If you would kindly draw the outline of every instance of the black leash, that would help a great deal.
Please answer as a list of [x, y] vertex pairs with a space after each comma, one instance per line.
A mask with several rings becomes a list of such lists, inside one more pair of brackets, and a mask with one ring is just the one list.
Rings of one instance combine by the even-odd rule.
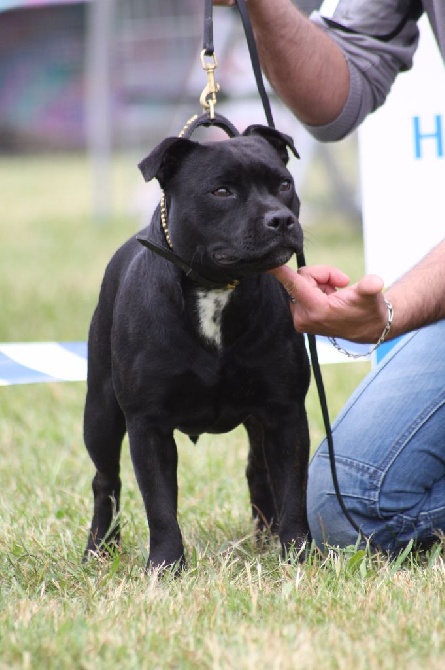
[[268, 125], [273, 128], [275, 127], [269, 98], [266, 91], [263, 78], [254, 35], [247, 9], [244, 0], [240, 1], [236, 0], [237, 5], [243, 25], [253, 70], [259, 94], [262, 102]]
[[[335, 493], [341, 509], [347, 520], [358, 534], [367, 539], [347, 509], [342, 496], [338, 481], [335, 459], [334, 445], [325, 389], [318, 357], [316, 338], [313, 334], [306, 334], [313, 372], [316, 383], [327, 441], [331, 472]], [[235, 0], [242, 20], [258, 91], [260, 96], [269, 126], [275, 128], [269, 100], [264, 85], [261, 68], [251, 23], [246, 6], [245, 0]], [[205, 22], [207, 26], [212, 25], [212, 0], [206, 0], [206, 15]], [[302, 251], [297, 257], [298, 269], [306, 265], [304, 254]], [[211, 47], [213, 50], [213, 28], [209, 28], [212, 36]]]

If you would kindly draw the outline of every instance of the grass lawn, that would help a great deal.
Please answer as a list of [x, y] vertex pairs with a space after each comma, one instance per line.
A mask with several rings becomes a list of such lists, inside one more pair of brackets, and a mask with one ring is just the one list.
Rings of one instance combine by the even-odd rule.
[[[275, 544], [260, 553], [254, 545], [244, 472], [248, 445], [240, 428], [225, 436], [204, 436], [196, 446], [179, 434], [180, 521], [188, 555], [188, 570], [178, 579], [143, 574], [147, 553], [146, 519], [126, 448], [123, 453], [123, 551], [110, 560], [80, 564], [90, 520], [92, 467], [82, 442], [83, 383], [34, 385], [0, 388], [0, 670], [13, 669], [217, 669], [286, 669], [417, 670], [424, 667], [434, 670], [445, 668], [445, 579], [444, 546], [424, 556], [402, 556], [395, 562], [351, 548], [322, 555], [313, 549], [306, 564], [282, 564]], [[77, 156], [52, 158], [0, 158], [0, 306], [0, 341], [53, 340], [84, 340], [105, 265], [113, 250], [137, 228], [138, 222], [124, 213], [134, 170], [117, 164], [115, 176], [115, 216], [108, 224], [94, 224], [89, 213], [89, 178], [86, 160]], [[331, 213], [314, 208], [307, 231], [307, 262], [336, 262], [356, 280], [364, 268], [360, 232]], [[368, 362], [324, 367], [324, 376], [332, 418], [370, 367]], [[307, 405], [314, 448], [324, 434], [315, 388], [310, 389]], [[307, 198], [317, 202], [317, 186], [312, 186]]]

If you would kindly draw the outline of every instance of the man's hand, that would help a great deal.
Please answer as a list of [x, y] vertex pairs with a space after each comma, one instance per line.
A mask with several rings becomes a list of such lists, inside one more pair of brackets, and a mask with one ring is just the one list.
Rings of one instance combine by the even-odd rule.
[[349, 286], [349, 277], [340, 270], [334, 267], [318, 265], [305, 267], [297, 272], [285, 265], [270, 271], [282, 284], [291, 297], [295, 299], [290, 305], [295, 328], [300, 332], [304, 332], [342, 338], [357, 342], [375, 342], [381, 334], [387, 319], [387, 308], [382, 296], [383, 280], [376, 275], [366, 275], [357, 283]]

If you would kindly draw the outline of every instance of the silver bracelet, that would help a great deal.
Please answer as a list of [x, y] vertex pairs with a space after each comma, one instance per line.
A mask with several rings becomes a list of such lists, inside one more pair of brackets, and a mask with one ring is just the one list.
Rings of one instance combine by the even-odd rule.
[[355, 359], [368, 356], [372, 354], [384, 341], [390, 331], [393, 321], [394, 314], [394, 310], [391, 302], [384, 297], [384, 300], [388, 310], [388, 315], [387, 322], [384, 328], [382, 333], [377, 342], [373, 345], [369, 351], [363, 354], [357, 354], [349, 352], [343, 348], [339, 345], [335, 338], [331, 337], [328, 337], [329, 340], [338, 351], [350, 358]]

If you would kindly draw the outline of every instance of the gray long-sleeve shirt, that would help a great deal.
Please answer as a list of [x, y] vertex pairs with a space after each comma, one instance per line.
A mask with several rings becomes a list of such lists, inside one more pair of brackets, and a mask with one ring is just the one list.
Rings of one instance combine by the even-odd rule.
[[350, 91], [344, 108], [337, 118], [326, 126], [305, 126], [320, 141], [330, 141], [342, 139], [359, 125], [368, 114], [378, 108], [385, 100], [397, 75], [411, 67], [413, 56], [418, 44], [419, 34], [417, 23], [421, 15], [426, 12], [437, 40], [442, 56], [445, 62], [445, 0], [340, 0], [331, 18], [324, 17], [318, 12], [311, 14], [311, 20], [325, 30], [342, 49], [346, 57], [350, 73]]

